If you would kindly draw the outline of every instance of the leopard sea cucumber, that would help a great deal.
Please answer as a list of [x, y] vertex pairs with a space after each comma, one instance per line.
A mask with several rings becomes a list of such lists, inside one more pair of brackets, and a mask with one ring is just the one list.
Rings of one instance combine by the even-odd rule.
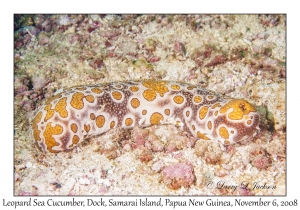
[[144, 80], [140, 81], [117, 82], [91, 86], [86, 86], [74, 87], [58, 94], [44, 103], [37, 112], [32, 122], [32, 126], [33, 136], [37, 144], [42, 151], [55, 153], [63, 151], [68, 151], [72, 149], [86, 138], [104, 133], [109, 130], [117, 127], [130, 128], [137, 126], [144, 127], [148, 126], [173, 122], [187, 132], [200, 139], [216, 141], [224, 145], [228, 145], [238, 142], [251, 141], [259, 129], [259, 125], [260, 117], [255, 107], [248, 102], [242, 99], [223, 98], [217, 93], [188, 84], [183, 83], [155, 80]]

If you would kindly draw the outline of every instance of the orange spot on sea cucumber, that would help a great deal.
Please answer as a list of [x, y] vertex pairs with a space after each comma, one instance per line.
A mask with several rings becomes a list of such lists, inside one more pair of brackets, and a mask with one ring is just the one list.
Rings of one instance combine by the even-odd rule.
[[140, 106], [140, 102], [137, 98], [133, 98], [131, 101], [131, 106], [134, 108], [136, 108]]
[[54, 139], [53, 135], [58, 135], [62, 133], [63, 132], [63, 128], [60, 124], [59, 126], [58, 124], [53, 127], [52, 128], [51, 123], [52, 122], [48, 123], [45, 130], [43, 134], [45, 139], [45, 143], [47, 146], [47, 150], [53, 153], [56, 153], [60, 151], [53, 150], [51, 149], [55, 146], [59, 146], [59, 143]]
[[199, 111], [199, 117], [201, 120], [204, 119], [207, 114], [208, 110], [208, 106], [203, 106]]
[[82, 109], [84, 106], [83, 98], [85, 97], [83, 93], [77, 92], [73, 94], [70, 102], [70, 105], [74, 108], [78, 110]]
[[78, 136], [76, 135], [74, 135], [72, 139], [72, 144], [68, 146], [70, 147], [68, 148], [72, 148], [74, 145], [75, 143], [76, 145], [79, 141], [80, 140]]
[[90, 95], [86, 95], [88, 96], [85, 96], [86, 100], [91, 103], [95, 102], [94, 101], [94, 96]]
[[101, 128], [101, 126], [102, 128], [105, 123], [105, 117], [103, 115], [99, 115], [98, 117], [97, 115], [96, 122], [97, 127]]
[[65, 97], [63, 98], [61, 98], [57, 103], [55, 107], [55, 111], [59, 113], [59, 114], [62, 118], [66, 118], [68, 115], [68, 113], [66, 109], [67, 104], [66, 102], [67, 98]]
[[95, 118], [95, 114], [93, 113], [90, 114], [90, 119], [94, 120]]
[[110, 126], [110, 128], [113, 128], [115, 125], [115, 121], [111, 121]]
[[224, 113], [228, 111], [228, 110], [232, 108], [233, 109], [228, 115], [229, 119], [234, 120], [240, 120], [242, 119], [244, 115], [248, 115], [251, 112], [256, 112], [256, 111], [255, 107], [246, 101], [245, 100], [237, 99], [233, 99], [226, 104], [221, 107], [220, 109], [220, 113]]
[[75, 144], [77, 144], [79, 141], [79, 137], [76, 135], [74, 135], [72, 139], [72, 143]]
[[90, 125], [88, 124], [89, 125], [84, 125], [84, 130], [88, 133], [90, 130]]
[[184, 98], [181, 96], [175, 96], [173, 99], [175, 103], [180, 104], [182, 104], [184, 102]]
[[157, 112], [155, 112], [151, 115], [150, 119], [150, 123], [153, 125], [161, 124], [160, 123], [160, 121], [164, 119], [163, 115]]
[[76, 124], [74, 123], [72, 123], [70, 127], [71, 127], [71, 129], [75, 134], [77, 132], [78, 128]]
[[143, 97], [148, 101], [153, 101], [156, 97], [156, 92], [154, 90], [148, 89], [143, 92]]
[[135, 86], [131, 86], [129, 89], [133, 92], [137, 92], [139, 89], [139, 87]]
[[190, 111], [186, 111], [186, 116], [189, 117], [190, 113]]
[[170, 109], [165, 109], [164, 112], [166, 115], [170, 115]]
[[218, 103], [214, 104], [211, 108], [212, 109], [214, 109], [220, 106], [220, 103]]
[[97, 94], [101, 94], [103, 92], [100, 88], [94, 87], [96, 88], [92, 88], [91, 91]]
[[132, 125], [133, 121], [131, 118], [127, 118], [125, 121], [125, 125], [128, 126]]
[[222, 138], [227, 139], [229, 138], [229, 134], [227, 129], [226, 128], [222, 126], [219, 130], [219, 133]]
[[211, 130], [212, 128], [212, 122], [210, 120], [207, 125], [208, 129]]
[[45, 122], [53, 117], [53, 116], [55, 112], [54, 110], [50, 108], [51, 106], [51, 104], [47, 104], [44, 109], [46, 112], [47, 110], [46, 115], [44, 119], [44, 123]]
[[122, 98], [122, 93], [121, 93], [118, 91], [113, 91], [112, 94], [113, 98], [117, 100], [123, 99]]
[[174, 84], [170, 86], [172, 87], [171, 88], [174, 90], [180, 90], [180, 86], [175, 84]]
[[153, 101], [156, 97], [157, 92], [161, 97], [163, 97], [165, 93], [169, 92], [169, 88], [165, 85], [169, 83], [165, 81], [164, 81], [146, 80], [148, 81], [143, 81], [142, 83], [146, 88], [150, 88], [146, 90], [143, 93], [144, 98], [149, 101]]
[[208, 140], [210, 140], [210, 138], [209, 138], [204, 134], [198, 131], [197, 133], [197, 137], [201, 139]]
[[193, 85], [191, 85], [186, 88], [189, 90], [191, 90], [197, 87]]
[[202, 97], [198, 95], [194, 97], [193, 101], [196, 103], [200, 103], [202, 101]]

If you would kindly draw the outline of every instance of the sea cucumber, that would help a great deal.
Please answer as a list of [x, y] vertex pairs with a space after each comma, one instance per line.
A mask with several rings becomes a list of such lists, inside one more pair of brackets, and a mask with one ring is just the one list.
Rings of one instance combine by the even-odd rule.
[[173, 122], [187, 132], [200, 139], [216, 141], [224, 145], [227, 145], [239, 142], [251, 141], [259, 129], [259, 125], [260, 117], [255, 107], [248, 102], [242, 99], [234, 99], [221, 97], [220, 94], [188, 84], [158, 80], [143, 80], [139, 81], [117, 82], [91, 86], [81, 86], [70, 88], [65, 91], [60, 93], [49, 99], [41, 106], [32, 122], [32, 126], [33, 136], [37, 144], [42, 151], [55, 153], [63, 151], [69, 151], [85, 139], [89, 137], [101, 134], [109, 130], [117, 127], [130, 128], [137, 126], [145, 127], [148, 126]]

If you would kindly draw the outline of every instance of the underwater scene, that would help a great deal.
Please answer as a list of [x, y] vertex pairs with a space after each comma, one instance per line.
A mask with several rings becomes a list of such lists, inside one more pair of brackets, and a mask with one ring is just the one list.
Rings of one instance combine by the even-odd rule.
[[282, 14], [165, 14], [14, 14], [14, 196], [50, 195], [136, 195], [261, 196], [286, 195], [286, 15]]

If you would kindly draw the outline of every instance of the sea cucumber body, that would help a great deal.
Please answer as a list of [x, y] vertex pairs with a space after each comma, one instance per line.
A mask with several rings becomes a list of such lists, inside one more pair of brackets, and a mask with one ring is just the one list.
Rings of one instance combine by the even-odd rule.
[[118, 82], [100, 85], [75, 87], [69, 89], [64, 92], [58, 94], [44, 103], [44, 104], [38, 111], [32, 123], [33, 136], [37, 144], [42, 151], [55, 153], [72, 149], [86, 138], [103, 133], [111, 129], [118, 127], [131, 128], [135, 126], [139, 126], [143, 127], [165, 123], [174, 123], [193, 135], [201, 139], [217, 141], [225, 145], [247, 140], [251, 140], [258, 130], [259, 120], [259, 115], [254, 106], [242, 99], [226, 99], [215, 93], [189, 84], [174, 82], [150, 80], [142, 81]]

